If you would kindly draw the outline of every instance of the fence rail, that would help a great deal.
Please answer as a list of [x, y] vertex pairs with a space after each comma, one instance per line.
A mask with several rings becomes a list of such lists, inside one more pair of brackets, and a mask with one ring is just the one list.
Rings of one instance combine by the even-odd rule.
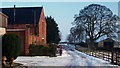
[[80, 50], [82, 49], [77, 49], [80, 51], [87, 54], [88, 55], [96, 57], [110, 62], [116, 64], [120, 66], [120, 52], [118, 51], [110, 51], [100, 50], [96, 50], [84, 49]]

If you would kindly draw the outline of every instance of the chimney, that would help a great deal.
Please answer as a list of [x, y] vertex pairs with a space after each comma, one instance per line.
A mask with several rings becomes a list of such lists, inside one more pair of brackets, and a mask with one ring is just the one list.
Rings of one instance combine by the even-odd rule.
[[15, 21], [15, 17], [16, 15], [15, 10], [15, 6], [17, 5], [14, 5], [14, 20], [13, 27], [14, 29]]

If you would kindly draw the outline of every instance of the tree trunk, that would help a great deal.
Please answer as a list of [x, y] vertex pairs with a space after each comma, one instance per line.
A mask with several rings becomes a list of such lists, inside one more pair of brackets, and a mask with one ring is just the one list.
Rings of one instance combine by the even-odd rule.
[[91, 49], [95, 48], [94, 41], [91, 39], [89, 44]]

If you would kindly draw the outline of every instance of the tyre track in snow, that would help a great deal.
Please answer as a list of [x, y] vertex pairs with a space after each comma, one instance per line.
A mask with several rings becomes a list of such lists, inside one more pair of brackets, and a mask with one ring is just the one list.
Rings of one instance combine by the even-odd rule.
[[68, 66], [82, 66], [87, 65], [82, 61], [84, 61], [84, 57], [83, 57], [79, 55], [73, 51], [68, 51], [68, 53], [71, 57], [71, 64]]
[[[77, 50], [76, 51], [74, 51], [77, 55], [81, 56], [81, 58], [83, 58], [84, 63], [86, 61], [86, 66], [94, 66], [95, 64], [92, 61], [94, 61], [94, 60], [92, 60], [87, 56], [79, 52], [79, 54]], [[90, 68], [91, 68], [91, 67]], [[93, 68], [93, 67], [92, 67]]]

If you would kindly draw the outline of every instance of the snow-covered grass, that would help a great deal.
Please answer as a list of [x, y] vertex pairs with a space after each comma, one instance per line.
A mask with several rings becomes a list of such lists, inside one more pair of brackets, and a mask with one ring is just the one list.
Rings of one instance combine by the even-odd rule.
[[96, 58], [92, 56], [90, 56], [76, 50], [72, 51], [68, 49], [69, 50], [63, 50], [63, 52], [62, 56], [53, 57], [41, 56], [35, 56], [31, 57], [27, 56], [20, 56], [14, 61], [17, 63], [21, 63], [26, 66], [116, 66], [118, 65], [113, 65], [106, 61], [98, 58]]
[[66, 64], [69, 64], [70, 60], [70, 58], [67, 58], [71, 55], [68, 55], [66, 51], [64, 49], [63, 54], [64, 55], [55, 57], [41, 56], [36, 56], [32, 57], [26, 56], [20, 56], [14, 61], [17, 63], [21, 63], [26, 66], [66, 66]]

